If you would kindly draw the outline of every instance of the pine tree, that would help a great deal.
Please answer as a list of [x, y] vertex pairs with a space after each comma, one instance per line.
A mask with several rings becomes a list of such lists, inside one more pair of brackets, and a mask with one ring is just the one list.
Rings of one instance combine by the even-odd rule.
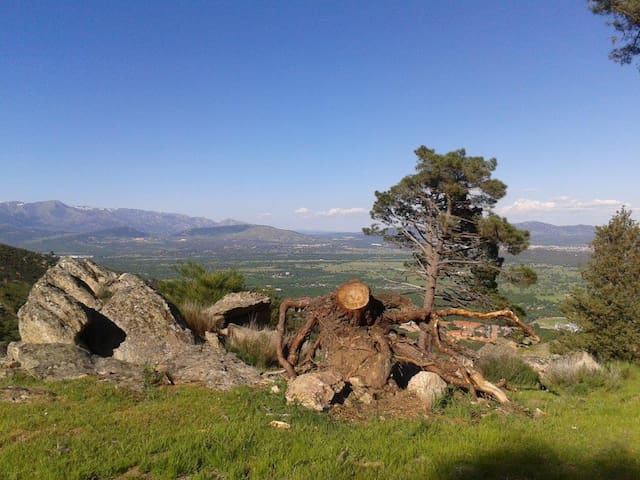
[[631, 218], [631, 212], [623, 208], [615, 214], [606, 226], [598, 227], [592, 244], [593, 250], [592, 259], [582, 274], [585, 284], [584, 288], [575, 290], [565, 302], [563, 309], [568, 319], [578, 324], [583, 331], [564, 341], [571, 346], [583, 348], [603, 360], [617, 359], [635, 361], [640, 360], [640, 225]]
[[[513, 226], [505, 219], [492, 212], [493, 207], [506, 193], [506, 185], [491, 176], [497, 165], [497, 160], [470, 156], [462, 148], [442, 155], [422, 145], [414, 152], [417, 158], [416, 173], [405, 177], [386, 192], [375, 191], [376, 200], [371, 211], [371, 217], [376, 223], [364, 230], [366, 234], [382, 235], [386, 240], [411, 251], [414, 262], [406, 266], [422, 279], [423, 284], [411, 285], [423, 291], [425, 309], [431, 313], [437, 299], [452, 307], [486, 303], [503, 309], [505, 301], [497, 296], [497, 277], [501, 271], [504, 259], [500, 254], [501, 248], [514, 255], [526, 249], [529, 243], [529, 233]], [[528, 273], [527, 279], [535, 281], [535, 274], [529, 269], [512, 272], [522, 282], [526, 281], [522, 273]]]

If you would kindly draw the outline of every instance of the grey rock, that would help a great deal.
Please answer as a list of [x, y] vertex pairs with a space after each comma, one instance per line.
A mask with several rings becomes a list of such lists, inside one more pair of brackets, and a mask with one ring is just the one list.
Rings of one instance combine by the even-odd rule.
[[544, 382], [550, 378], [554, 378], [558, 379], [563, 378], [574, 378], [581, 373], [586, 372], [592, 373], [603, 369], [600, 365], [591, 355], [586, 352], [576, 352], [574, 353], [560, 356], [555, 354], [548, 362], [540, 373], [541, 380]]
[[32, 344], [20, 342], [11, 342], [8, 347], [6, 363], [18, 366], [22, 370], [36, 378], [48, 380], [70, 379], [79, 378], [94, 374], [94, 369], [89, 352], [74, 345], [60, 343], [56, 344]]
[[119, 276], [117, 280], [110, 285], [111, 295], [99, 313], [103, 315], [125, 333], [126, 337], [113, 351], [113, 357], [126, 362], [141, 364], [159, 362], [166, 358], [182, 351], [185, 347], [194, 343], [194, 338], [192, 332], [178, 324], [167, 303], [163, 298], [136, 276], [126, 273]]
[[303, 374], [289, 381], [287, 390], [285, 396], [288, 403], [297, 403], [306, 408], [318, 411], [322, 411], [328, 408], [334, 400], [344, 389], [346, 385], [341, 375], [332, 371], [324, 371], [320, 372]]
[[214, 348], [218, 350], [224, 350], [224, 347], [217, 333], [206, 331], [204, 337], [205, 337], [205, 341]]
[[602, 367], [591, 355], [586, 352], [575, 352], [570, 354], [562, 355], [553, 354], [553, 355], [540, 356], [528, 355], [521, 358], [535, 371], [538, 373], [543, 381], [551, 376], [560, 377], [572, 377], [582, 371], [594, 372], [599, 371]]
[[353, 403], [354, 400], [364, 404], [369, 405], [373, 403], [375, 399], [375, 395], [373, 391], [368, 387], [360, 377], [351, 377], [347, 380], [351, 388], [351, 392], [348, 398], [349, 403]]
[[136, 391], [142, 391], [145, 383], [145, 376], [144, 367], [134, 364], [129, 363], [110, 357], [101, 357], [92, 355], [94, 373], [100, 381], [115, 384], [121, 387]]
[[34, 285], [25, 304], [18, 313], [20, 335], [24, 343], [62, 343], [82, 346], [96, 354], [138, 364], [153, 363], [179, 352], [183, 348], [194, 343], [193, 334], [177, 322], [165, 300], [136, 276], [129, 274], [118, 275], [89, 261], [63, 257]]
[[479, 349], [477, 353], [479, 358], [490, 357], [497, 357], [505, 355], [508, 356], [518, 355], [518, 347], [517, 343], [502, 337], [498, 337], [494, 342], [486, 344]]
[[159, 366], [159, 370], [165, 372], [176, 385], [185, 384], [198, 384], [219, 390], [227, 390], [240, 385], [257, 385], [269, 383], [259, 373], [256, 369], [239, 360], [233, 353], [222, 352], [215, 347], [208, 344], [190, 346], [174, 357], [169, 359]]
[[445, 381], [439, 376], [432, 372], [420, 371], [410, 379], [407, 386], [407, 390], [413, 393], [426, 403], [427, 407], [431, 406], [436, 398], [442, 395], [446, 391], [447, 385]]
[[261, 294], [254, 292], [238, 292], [228, 294], [213, 305], [205, 310], [204, 313], [210, 320], [210, 324], [217, 328], [221, 328], [230, 323], [243, 324], [255, 323], [253, 324], [263, 325], [268, 323], [270, 319], [270, 298], [266, 295]]

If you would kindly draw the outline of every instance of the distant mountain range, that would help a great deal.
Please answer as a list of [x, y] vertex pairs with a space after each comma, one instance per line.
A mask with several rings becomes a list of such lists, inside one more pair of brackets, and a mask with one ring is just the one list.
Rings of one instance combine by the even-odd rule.
[[295, 232], [262, 225], [253, 225], [231, 219], [218, 222], [202, 217], [191, 217], [186, 215], [131, 209], [111, 209], [70, 206], [56, 200], [32, 203], [0, 202], [0, 242], [40, 252], [73, 253], [89, 254], [97, 249], [122, 251], [163, 249], [188, 250], [213, 248], [230, 243], [237, 247], [263, 243], [278, 244], [302, 243], [311, 241], [311, 237]]
[[530, 231], [531, 244], [547, 246], [553, 245], [558, 246], [587, 246], [593, 239], [596, 227], [587, 225], [557, 226], [541, 222], [531, 221], [529, 222], [523, 222], [514, 224], [519, 228]]
[[69, 206], [56, 200], [31, 203], [15, 202], [6, 202], [0, 203], [0, 224], [17, 228], [58, 232], [84, 233], [121, 227], [127, 227], [154, 235], [169, 235], [190, 229], [242, 223], [231, 220], [219, 223], [209, 219], [200, 217], [192, 217], [180, 214], [166, 213], [132, 209], [111, 209]]
[[[234, 220], [218, 222], [202, 217], [191, 217], [186, 215], [131, 209], [110, 209], [69, 206], [59, 201], [45, 201], [36, 203], [6, 202], [0, 203], [0, 242], [15, 246], [42, 252], [93, 254], [96, 250], [112, 250], [130, 253], [139, 249], [143, 251], [159, 250], [202, 251], [210, 249], [256, 247], [270, 244], [274, 249], [279, 245], [313, 246], [324, 245], [330, 249], [331, 245], [361, 248], [380, 241], [357, 233], [339, 233], [305, 234], [264, 225], [254, 225]], [[523, 222], [515, 225], [530, 231], [532, 245], [583, 246], [593, 240], [594, 226], [556, 226], [540, 222]]]

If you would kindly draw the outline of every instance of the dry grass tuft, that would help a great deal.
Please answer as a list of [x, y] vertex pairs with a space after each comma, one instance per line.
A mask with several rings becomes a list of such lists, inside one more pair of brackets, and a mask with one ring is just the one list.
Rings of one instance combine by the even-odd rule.
[[187, 326], [203, 340], [205, 337], [205, 332], [214, 330], [215, 326], [212, 318], [205, 313], [206, 307], [194, 302], [186, 302], [179, 307], [180, 311]]

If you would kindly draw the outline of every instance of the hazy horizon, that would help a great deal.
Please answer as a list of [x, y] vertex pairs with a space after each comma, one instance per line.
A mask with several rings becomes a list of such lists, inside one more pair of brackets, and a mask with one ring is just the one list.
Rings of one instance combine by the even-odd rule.
[[[62, 200], [56, 199], [50, 199], [36, 202], [25, 202], [21, 200], [0, 200], [0, 204], [5, 203], [21, 203], [25, 204], [34, 203], [60, 202], [70, 207], [74, 208], [106, 210], [127, 209], [137, 210], [167, 214], [179, 214], [191, 217], [199, 217], [219, 223], [232, 220], [243, 223], [268, 226], [285, 229], [307, 234], [320, 233], [362, 233], [362, 228], [371, 224], [366, 224], [356, 230], [330, 230], [297, 228], [291, 228], [281, 227], [266, 222], [257, 224], [238, 218], [227, 217], [215, 218], [204, 216], [200, 216], [171, 211], [138, 209], [129, 207], [96, 207], [88, 205], [72, 205]], [[589, 226], [599, 226], [596, 224], [555, 224], [535, 219], [528, 219], [512, 223], [542, 223], [560, 227]]]

